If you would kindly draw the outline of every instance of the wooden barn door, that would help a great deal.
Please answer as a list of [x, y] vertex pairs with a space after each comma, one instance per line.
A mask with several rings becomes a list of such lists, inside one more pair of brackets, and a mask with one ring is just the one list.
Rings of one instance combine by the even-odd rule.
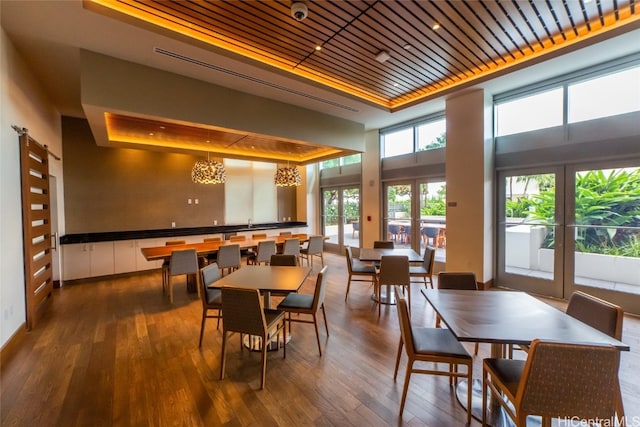
[[52, 274], [50, 205], [49, 175], [48, 168], [48, 150], [23, 133], [20, 138], [21, 181], [23, 224], [23, 237], [26, 296], [26, 324], [28, 330], [34, 329], [46, 307], [51, 301], [53, 285]]

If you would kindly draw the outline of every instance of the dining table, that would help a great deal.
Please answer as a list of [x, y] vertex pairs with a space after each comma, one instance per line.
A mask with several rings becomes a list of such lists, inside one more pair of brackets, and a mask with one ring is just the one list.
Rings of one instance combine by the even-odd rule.
[[[524, 292], [516, 291], [488, 290], [484, 291], [421, 289], [422, 294], [458, 340], [462, 342], [487, 343], [491, 344], [491, 357], [504, 358], [506, 345], [530, 345], [534, 339], [539, 339], [573, 343], [591, 343], [611, 345], [622, 351], [630, 351], [630, 346], [602, 332]], [[482, 379], [474, 379], [472, 386], [472, 417], [482, 420]], [[498, 404], [490, 404], [490, 424], [496, 426], [511, 425], [502, 414]], [[455, 390], [459, 403], [465, 407], [468, 383], [462, 379]]]
[[[265, 308], [271, 308], [271, 295], [285, 295], [292, 292], [297, 292], [304, 283], [311, 271], [311, 267], [295, 266], [290, 266], [248, 265], [236, 270], [214, 282], [213, 287], [217, 288], [228, 287], [238, 287], [258, 290], [263, 294]], [[248, 338], [245, 342], [245, 346], [256, 351], [260, 349], [259, 344], [255, 340]], [[278, 342], [276, 338], [268, 343], [268, 351], [278, 350]], [[290, 331], [288, 330], [287, 341], [291, 339]]]
[[[422, 262], [423, 260], [422, 256], [414, 250], [409, 248], [360, 248], [360, 251], [358, 259], [364, 262], [371, 262], [377, 265], [379, 265], [382, 256], [406, 256], [410, 263], [415, 263]], [[380, 289], [380, 293], [379, 298], [375, 293], [372, 295], [372, 299], [377, 302], [384, 304], [394, 305], [397, 303], [394, 292], [391, 289], [391, 285], [386, 285], [384, 289]]]
[[280, 235], [268, 236], [262, 239], [250, 239], [235, 241], [226, 240], [214, 242], [199, 242], [174, 245], [167, 245], [152, 247], [147, 247], [141, 248], [141, 252], [147, 261], [162, 260], [167, 260], [171, 257], [171, 253], [175, 250], [190, 249], [195, 249], [198, 256], [201, 257], [215, 253], [219, 250], [220, 246], [234, 244], [238, 244], [241, 250], [246, 249], [256, 249], [260, 241], [267, 240], [274, 240], [277, 246], [283, 246], [286, 239], [294, 238], [298, 238], [301, 243], [308, 242], [310, 234], [295, 234], [293, 235]]

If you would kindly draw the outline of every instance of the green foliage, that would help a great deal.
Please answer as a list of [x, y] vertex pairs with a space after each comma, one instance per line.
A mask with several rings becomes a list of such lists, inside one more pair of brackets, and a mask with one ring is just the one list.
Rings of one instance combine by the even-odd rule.
[[432, 141], [419, 149], [418, 151], [423, 151], [435, 149], [445, 147], [446, 145], [446, 133], [442, 133], [441, 135], [437, 137]]
[[426, 206], [421, 207], [421, 216], [446, 216], [446, 204], [444, 198], [438, 198], [436, 199], [429, 199]]
[[[575, 218], [576, 230], [576, 251], [628, 256], [640, 256], [639, 232], [630, 228], [640, 226], [640, 169], [632, 171], [619, 169], [610, 171], [594, 170], [576, 174]], [[532, 209], [529, 215], [530, 219], [553, 224], [555, 213], [555, 189], [551, 187], [531, 197]], [[553, 237], [552, 232], [545, 241], [547, 247], [553, 247]]]

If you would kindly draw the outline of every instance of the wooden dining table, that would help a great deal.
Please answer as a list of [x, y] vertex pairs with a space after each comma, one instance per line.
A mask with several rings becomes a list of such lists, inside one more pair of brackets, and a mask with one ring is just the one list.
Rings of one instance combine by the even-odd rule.
[[265, 239], [249, 239], [237, 241], [231, 241], [227, 240], [216, 242], [204, 242], [190, 243], [175, 245], [166, 245], [154, 247], [147, 247], [141, 248], [141, 252], [147, 261], [160, 260], [168, 260], [174, 250], [195, 249], [198, 256], [205, 256], [209, 254], [217, 253], [220, 247], [224, 245], [238, 244], [241, 250], [257, 248], [260, 241], [269, 240], [274, 240], [276, 244], [282, 246], [287, 239], [294, 238], [298, 238], [301, 243], [308, 242], [310, 235], [306, 234], [294, 234], [292, 235], [285, 235], [269, 236]]
[[[382, 256], [406, 256], [410, 263], [422, 262], [423, 260], [422, 256], [413, 249], [405, 248], [360, 248], [360, 251], [358, 259], [364, 262], [372, 262], [379, 265]], [[390, 285], [386, 285], [384, 289], [380, 289], [380, 296], [372, 295], [372, 299], [383, 304], [393, 305], [397, 303], [396, 301], [394, 292], [392, 292]]]
[[[479, 291], [457, 290], [420, 289], [424, 296], [456, 338], [463, 342], [491, 343], [491, 357], [504, 358], [506, 345], [530, 345], [534, 339], [550, 340], [571, 343], [593, 343], [611, 345], [622, 351], [630, 351], [630, 346], [596, 329], [524, 292], [512, 291]], [[482, 420], [482, 379], [474, 379], [472, 394], [472, 417]], [[462, 379], [458, 384], [456, 391], [459, 403], [465, 407], [468, 384]], [[491, 405], [492, 425], [502, 425], [499, 406]]]
[[[245, 266], [214, 282], [215, 288], [230, 287], [239, 287], [259, 290], [264, 296], [264, 308], [271, 308], [271, 298], [272, 294], [283, 295], [293, 292], [297, 292], [304, 283], [311, 271], [311, 267], [293, 266], [257, 266], [252, 265]], [[248, 338], [244, 344], [250, 349], [256, 351], [260, 350], [260, 343], [254, 339]], [[272, 351], [277, 350], [278, 346], [278, 340], [274, 339], [269, 341], [267, 350]], [[286, 339], [288, 341], [292, 338], [289, 330]]]

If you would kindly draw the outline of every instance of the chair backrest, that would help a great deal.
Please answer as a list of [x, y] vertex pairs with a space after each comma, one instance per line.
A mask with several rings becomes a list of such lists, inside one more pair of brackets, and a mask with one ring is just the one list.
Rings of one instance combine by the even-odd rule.
[[435, 251], [434, 247], [426, 246], [424, 251], [423, 258], [423, 267], [429, 274], [433, 274], [433, 270], [435, 255]]
[[186, 244], [186, 241], [184, 240], [169, 240], [171, 241], [166, 241], [165, 244], [166, 246], [179, 245]]
[[222, 238], [220, 237], [207, 237], [209, 238], [204, 238], [203, 242], [221, 242], [222, 240]]
[[613, 346], [582, 344], [573, 344], [534, 340], [531, 345], [516, 396], [516, 410], [529, 414], [554, 417], [575, 417], [593, 420], [597, 419], [608, 420], [615, 412], [620, 391], [618, 378], [619, 360], [619, 351]]
[[201, 276], [201, 281], [203, 288], [206, 288], [221, 278], [218, 265], [215, 261], [200, 270]]
[[352, 229], [355, 231], [359, 231], [359, 222], [353, 222], [352, 225]]
[[299, 238], [292, 238], [290, 239], [286, 239], [284, 243], [283, 252], [283, 254], [288, 255], [292, 255], [299, 256], [300, 254], [300, 242]]
[[278, 234], [281, 236], [291, 236], [292, 234], [292, 232], [290, 231], [283, 231]]
[[612, 337], [620, 340], [622, 336], [622, 326], [624, 314], [623, 309], [619, 306], [580, 291], [574, 291], [570, 298], [566, 310], [567, 314]]
[[313, 254], [319, 254], [323, 252], [323, 243], [324, 239], [323, 236], [311, 236], [309, 239], [308, 250], [309, 255]]
[[254, 233], [256, 234], [252, 234], [252, 240], [258, 240], [265, 239], [267, 238], [267, 234], [265, 233]]
[[374, 248], [383, 249], [392, 249], [394, 248], [394, 244], [393, 241], [374, 241], [374, 245], [373, 246]]
[[474, 272], [440, 272], [438, 275], [438, 289], [446, 289], [469, 290], [479, 290]]
[[313, 303], [312, 308], [315, 313], [324, 302], [326, 291], [326, 275], [328, 266], [324, 266], [318, 274], [316, 281], [316, 287], [315, 287]]
[[262, 336], [266, 335], [266, 324], [263, 307], [263, 303], [258, 290], [254, 289], [250, 289], [229, 287], [222, 287], [222, 304], [224, 308], [222, 313], [223, 323], [223, 330], [229, 331], [245, 333], [253, 335]]
[[197, 273], [199, 268], [198, 263], [197, 254], [195, 249], [186, 249], [182, 250], [174, 250], [171, 255], [169, 267], [169, 271], [170, 275], [188, 274]]
[[352, 247], [348, 246], [346, 246], [345, 249], [345, 253], [347, 262], [348, 272], [352, 272], [353, 255], [353, 251]]
[[259, 262], [269, 262], [272, 255], [276, 254], [276, 242], [272, 240], [264, 240], [259, 242], [258, 243], [256, 261]]
[[390, 234], [398, 234], [400, 229], [399, 225], [393, 224], [389, 224], [387, 229]]
[[378, 280], [381, 285], [410, 285], [410, 271], [408, 257], [406, 256], [400, 256], [394, 255], [392, 256], [382, 256], [380, 263], [380, 271]]
[[407, 302], [399, 286], [394, 286], [394, 291], [396, 296], [397, 306], [397, 312], [399, 323], [399, 327], [402, 341], [406, 350], [409, 355], [413, 354], [415, 351], [411, 329], [410, 319]]
[[239, 267], [241, 263], [240, 245], [236, 244], [230, 244], [226, 245], [222, 245], [218, 250], [217, 262], [219, 267], [220, 268]]
[[229, 241], [233, 242], [242, 241], [246, 241], [246, 236], [242, 235], [232, 235], [234, 236], [230, 236]]
[[297, 258], [295, 255], [273, 254], [270, 259], [270, 266], [297, 266]]

